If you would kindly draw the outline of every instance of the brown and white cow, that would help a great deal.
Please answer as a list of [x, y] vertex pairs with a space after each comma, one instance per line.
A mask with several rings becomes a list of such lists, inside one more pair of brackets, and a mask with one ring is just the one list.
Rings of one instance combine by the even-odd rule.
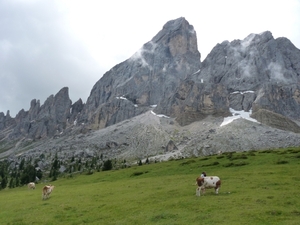
[[196, 191], [196, 195], [199, 196], [200, 196], [201, 189], [203, 191], [203, 195], [205, 193], [205, 189], [215, 188], [215, 193], [218, 194], [219, 189], [221, 185], [221, 181], [219, 177], [215, 176], [209, 176], [205, 177], [199, 177], [196, 179], [196, 183], [198, 187], [197, 187]]
[[35, 189], [35, 183], [33, 182], [29, 182], [31, 183], [28, 183], [27, 187], [28, 185], [28, 189]]
[[55, 186], [54, 186], [50, 184], [51, 185], [47, 185], [43, 187], [42, 192], [42, 199], [44, 200], [48, 198], [49, 198], [49, 196], [53, 190]]

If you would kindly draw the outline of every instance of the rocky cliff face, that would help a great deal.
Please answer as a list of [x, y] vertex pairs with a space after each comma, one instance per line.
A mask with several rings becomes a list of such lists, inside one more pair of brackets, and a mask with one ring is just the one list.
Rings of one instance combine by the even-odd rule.
[[274, 39], [271, 33], [267, 31], [261, 34], [251, 34], [243, 40], [235, 40], [231, 42], [225, 41], [214, 48], [201, 65], [201, 69], [184, 80], [171, 98], [164, 100], [155, 111], [165, 113], [173, 117], [177, 117], [178, 122], [184, 124], [192, 122], [202, 118], [208, 115], [221, 115], [225, 116], [230, 107], [236, 110], [243, 110], [248, 111], [252, 108], [254, 112], [264, 109], [277, 113], [289, 118], [299, 120], [300, 118], [300, 103], [299, 99], [300, 87], [300, 52], [287, 38], [282, 38]]
[[10, 116], [10, 112], [8, 110], [6, 115], [2, 112], [0, 112], [0, 131], [4, 130], [4, 129], [15, 125], [16, 123], [16, 121]]
[[99, 128], [103, 128], [107, 126], [138, 115], [148, 110], [150, 105], [156, 105], [164, 98], [168, 98], [173, 93], [180, 83], [191, 74], [199, 70], [200, 66], [200, 53], [198, 52], [196, 34], [194, 29], [184, 18], [180, 18], [167, 22], [159, 33], [148, 42], [129, 59], [115, 66], [102, 77], [94, 86], [83, 110], [81, 119], [85, 122], [90, 123], [94, 129]]
[[[197, 45], [196, 31], [183, 17], [167, 22], [157, 34], [130, 58], [109, 70], [94, 86], [86, 103], [80, 99], [72, 105], [66, 86], [55, 95], [51, 95], [42, 106], [37, 99], [31, 101], [29, 111], [21, 110], [14, 119], [8, 114], [0, 113], [0, 158], [17, 155], [21, 152], [28, 157], [39, 157], [42, 153], [51, 156], [53, 152], [59, 152], [62, 161], [71, 156], [82, 157], [90, 157], [104, 153], [109, 158], [121, 157], [135, 159], [166, 153], [171, 154], [179, 151], [178, 157], [185, 156], [212, 154], [218, 151], [234, 151], [300, 145], [299, 137], [300, 127], [300, 51], [286, 38], [274, 39], [271, 33], [251, 34], [243, 40], [225, 41], [215, 46], [205, 60], [201, 63]], [[260, 123], [239, 120], [225, 128], [220, 126], [224, 118], [231, 115], [230, 108], [238, 111], [253, 112], [252, 116]], [[243, 129], [247, 132], [247, 136], [243, 135]]]
[[41, 107], [39, 100], [34, 99], [31, 102], [29, 111], [25, 112], [26, 111], [22, 110], [18, 113], [15, 119], [16, 125], [10, 135], [10, 139], [16, 139], [25, 138], [34, 140], [44, 138], [51, 137], [64, 131], [67, 126], [68, 120], [71, 114], [70, 110], [71, 106], [71, 101], [68, 94], [68, 88], [66, 87], [60, 90], [55, 96], [52, 95], [48, 97], [44, 104]]

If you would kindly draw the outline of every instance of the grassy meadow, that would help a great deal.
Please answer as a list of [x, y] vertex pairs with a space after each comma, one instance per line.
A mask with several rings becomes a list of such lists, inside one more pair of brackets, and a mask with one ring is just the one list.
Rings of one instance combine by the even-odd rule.
[[[7, 189], [0, 191], [0, 224], [20, 225], [24, 224], [40, 224], [47, 225], [70, 224], [74, 225], [85, 224], [143, 225], [150, 224], [166, 224], [170, 225], [181, 224], [226, 224], [233, 225], [250, 224], [261, 225], [276, 224], [295, 225], [300, 223], [300, 148], [283, 149], [262, 151], [253, 151], [177, 160], [133, 167], [119, 170], [96, 172], [91, 175], [78, 175], [61, 177], [56, 181], [51, 183], [55, 188], [49, 199], [42, 201], [41, 190], [45, 184], [40, 183], [35, 190], [28, 190], [25, 186], [12, 189]], [[222, 181], [219, 195], [215, 195], [214, 190], [207, 190], [205, 195], [198, 197], [194, 194], [196, 190], [195, 181], [196, 177], [200, 175], [202, 171], [206, 171], [207, 175], [215, 175], [220, 177]]]

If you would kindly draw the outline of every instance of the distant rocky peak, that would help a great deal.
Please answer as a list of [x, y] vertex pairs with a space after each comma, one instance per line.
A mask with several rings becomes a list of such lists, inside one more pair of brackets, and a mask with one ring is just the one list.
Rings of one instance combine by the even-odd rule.
[[185, 54], [191, 53], [196, 55], [200, 60], [200, 54], [198, 50], [196, 33], [192, 25], [191, 26], [185, 18], [181, 17], [170, 21], [165, 24], [160, 32], [152, 38], [152, 40], [144, 44], [142, 48], [137, 51], [130, 59], [130, 61], [139, 61], [141, 66], [152, 68], [152, 67], [147, 61], [149, 58], [149, 56], [153, 58], [153, 54], [158, 54], [159, 49], [168, 47], [168, 51], [172, 57], [179, 57]]
[[32, 101], [31, 99], [30, 108], [30, 109], [34, 108], [37, 104], [41, 104], [39, 102], [41, 101], [34, 99]]
[[30, 104], [30, 108], [28, 114], [29, 112], [29, 119], [30, 121], [36, 119], [37, 116], [40, 111], [40, 101], [35, 99], [33, 99]]
[[55, 99], [60, 98], [65, 98], [69, 99], [69, 88], [68, 87], [64, 87], [55, 95]]
[[182, 17], [172, 20], [168, 21], [163, 27], [163, 29], [168, 30], [172, 30], [174, 31], [180, 29], [182, 27], [190, 27], [190, 26], [188, 22], [184, 17]]
[[186, 21], [184, 17], [180, 17], [180, 18], [173, 20], [168, 21], [163, 27], [163, 28], [158, 34], [153, 37], [151, 41], [156, 42], [154, 43], [169, 41], [167, 40], [169, 35], [174, 36], [174, 33], [179, 32], [180, 32], [183, 30], [190, 31], [188, 32], [195, 33], [193, 26], [189, 24], [187, 20]]
[[216, 52], [225, 54], [224, 55], [226, 59], [229, 56], [231, 56], [239, 58], [249, 58], [259, 53], [260, 48], [268, 42], [270, 41], [274, 41], [274, 39], [271, 32], [267, 31], [257, 34], [252, 33], [242, 40], [237, 39], [230, 42], [226, 40], [221, 43], [216, 45], [211, 52], [213, 54]]
[[202, 64], [202, 68], [198, 78], [207, 81], [209, 80], [214, 83], [221, 83], [225, 85], [230, 92], [237, 91], [258, 90], [261, 85], [266, 82], [269, 82], [280, 85], [287, 85], [297, 83], [299, 79], [299, 73], [300, 65], [298, 60], [300, 51], [293, 46], [288, 39], [282, 38], [278, 39], [274, 39], [270, 31], [266, 31], [259, 34], [251, 34], [242, 40], [235, 40], [231, 42], [225, 41], [220, 44], [217, 44], [208, 55]]
[[180, 17], [180, 18], [167, 22], [163, 27], [163, 28], [151, 41], [155, 43], [168, 45], [170, 52], [173, 57], [175, 57], [178, 55], [182, 55], [187, 53], [190, 52], [194, 54], [200, 54], [198, 51], [196, 33], [193, 26], [189, 24], [189, 23], [184, 17]]
[[[85, 122], [88, 121], [95, 127], [101, 127], [124, 120], [137, 115], [143, 112], [142, 107], [148, 107], [151, 105], [158, 104], [162, 99], [171, 96], [181, 81], [200, 69], [200, 54], [197, 47], [197, 37], [193, 27], [183, 17], [167, 22], [163, 27], [150, 41], [146, 43], [133, 55], [127, 60], [117, 65], [109, 71], [95, 84], [85, 105], [80, 119]], [[124, 102], [121, 96], [130, 101]], [[120, 104], [127, 107], [121, 108]]]
[[11, 118], [10, 114], [10, 110], [7, 110], [6, 117]]
[[271, 32], [270, 31], [266, 31], [259, 34], [255, 34], [253, 33], [249, 35], [241, 41], [241, 45], [244, 49], [252, 45], [256, 45], [260, 43], [265, 43], [269, 41], [274, 39]]

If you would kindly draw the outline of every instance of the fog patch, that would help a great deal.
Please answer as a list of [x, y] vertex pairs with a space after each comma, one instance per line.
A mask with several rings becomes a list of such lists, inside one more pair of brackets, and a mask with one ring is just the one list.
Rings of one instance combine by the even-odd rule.
[[246, 65], [241, 68], [242, 76], [243, 77], [251, 77], [251, 66], [247, 64], [248, 65]]
[[268, 65], [268, 69], [270, 73], [270, 78], [271, 80], [280, 81], [286, 82], [287, 80], [284, 76], [283, 72], [283, 68], [278, 64], [274, 62], [272, 62]]
[[136, 61], [140, 62], [143, 67], [147, 67], [151, 69], [153, 67], [149, 65], [144, 57], [145, 54], [153, 54], [157, 46], [158, 45], [151, 41], [147, 43], [141, 48], [132, 56], [131, 56], [130, 60], [135, 61]]
[[193, 29], [189, 29], [189, 31], [191, 34], [195, 34], [195, 30]]
[[256, 35], [255, 34], [252, 34], [248, 35], [245, 39], [241, 41], [241, 47], [244, 52], [246, 48], [250, 46], [251, 43]]
[[143, 49], [139, 49], [130, 59], [134, 61], [139, 61], [143, 67], [151, 67], [146, 61], [143, 56]]

